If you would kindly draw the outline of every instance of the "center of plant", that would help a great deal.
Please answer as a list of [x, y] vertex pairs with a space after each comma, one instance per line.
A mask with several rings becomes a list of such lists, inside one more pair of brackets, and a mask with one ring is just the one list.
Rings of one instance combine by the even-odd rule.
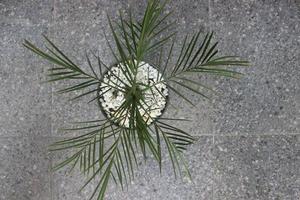
[[[120, 64], [111, 68], [106, 73], [100, 86], [100, 102], [102, 109], [107, 116], [116, 123], [122, 126], [129, 127], [129, 122], [132, 114], [132, 110], [138, 110], [139, 114], [148, 125], [152, 123], [157, 117], [161, 115], [166, 105], [166, 99], [168, 95], [168, 91], [164, 80], [161, 74], [154, 67], [142, 61], [137, 68], [137, 71], [135, 75], [124, 65]], [[135, 83], [130, 79], [130, 75], [135, 78]], [[134, 121], [135, 117], [133, 117]]]

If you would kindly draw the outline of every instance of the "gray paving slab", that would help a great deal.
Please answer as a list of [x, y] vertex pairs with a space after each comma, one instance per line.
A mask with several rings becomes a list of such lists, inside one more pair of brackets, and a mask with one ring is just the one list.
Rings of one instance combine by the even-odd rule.
[[[196, 107], [190, 107], [183, 100], [172, 95], [171, 103], [175, 106], [169, 106], [164, 116], [192, 119], [187, 123], [173, 123], [201, 139], [187, 151], [187, 159], [195, 184], [173, 179], [169, 161], [165, 161], [166, 167], [162, 175], [159, 174], [156, 164], [150, 160], [137, 171], [136, 177], [127, 190], [123, 191], [112, 184], [107, 191], [107, 199], [271, 199], [295, 200], [300, 197], [299, 145], [300, 93], [299, 88], [300, 6], [298, 0], [280, 1], [271, 0], [261, 1], [190, 0], [192, 1], [172, 0], [166, 10], [174, 10], [174, 15], [177, 21], [178, 40], [188, 34], [201, 30], [205, 31], [214, 30], [221, 52], [238, 55], [251, 61], [251, 67], [238, 69], [247, 75], [239, 80], [218, 79], [204, 76], [192, 77], [217, 89], [220, 94], [211, 104], [192, 94], [187, 95], [196, 103]], [[66, 169], [51, 174], [49, 168], [66, 154], [62, 153], [49, 156], [46, 148], [49, 143], [58, 138], [51, 139], [47, 136], [65, 136], [57, 129], [69, 126], [68, 122], [93, 119], [103, 116], [95, 104], [86, 104], [88, 97], [82, 101], [68, 102], [73, 95], [58, 95], [53, 92], [69, 84], [65, 82], [49, 85], [40, 83], [45, 80], [46, 67], [50, 65], [22, 48], [22, 42], [24, 38], [35, 41], [39, 46], [43, 45], [42, 32], [52, 39], [81, 66], [88, 68], [84, 56], [86, 50], [99, 51], [99, 55], [109, 64], [114, 60], [104, 38], [104, 31], [111, 38], [106, 12], [115, 20], [117, 11], [132, 7], [139, 18], [146, 4], [146, 0], [93, 0], [87, 1], [75, 0], [21, 0], [2, 0], [0, 4], [0, 137], [0, 199], [40, 199], [44, 200], [77, 199], [88, 199], [95, 185], [90, 186], [81, 193], [77, 192], [85, 179], [76, 172], [69, 176]]]
[[50, 175], [50, 157], [45, 147], [48, 145], [51, 139], [47, 138], [25, 137], [0, 137], [0, 142], [0, 200], [25, 200], [29, 199], [34, 200], [51, 200]]
[[278, 2], [272, 1], [247, 1], [243, 2], [233, 1], [212, 1], [211, 6], [211, 24], [221, 42], [220, 43], [220, 49], [227, 53], [240, 55], [242, 58], [251, 60], [251, 66], [246, 68], [238, 69], [246, 75], [242, 79], [235, 81], [222, 79], [218, 82], [219, 90], [222, 95], [216, 99], [215, 109], [215, 133], [247, 133], [251, 134], [256, 133], [295, 133], [299, 132], [299, 65], [299, 49], [300, 45], [299, 41], [300, 27], [298, 22], [300, 21], [298, 5], [295, 1], [282, 1]]
[[214, 166], [215, 170], [214, 199], [228, 199], [232, 200], [237, 199], [283, 199], [290, 200], [299, 198], [300, 188], [300, 173], [299, 169], [300, 159], [300, 155], [299, 136], [273, 136], [223, 137], [220, 136], [215, 139], [214, 157], [215, 161]]
[[114, 0], [109, 1], [103, 0], [92, 0], [83, 2], [79, 0], [66, 0], [62, 1], [54, 1], [55, 13], [55, 17], [57, 21], [67, 21], [71, 22], [71, 21], [75, 22], [82, 21], [84, 22], [89, 21], [97, 22], [102, 21], [102, 17], [106, 18], [108, 13], [112, 17], [117, 14], [120, 9], [122, 10], [127, 9], [130, 5], [130, 0], [126, 0], [122, 1]]
[[5, 20], [11, 21], [15, 21], [16, 23], [25, 24], [30, 24], [38, 26], [43, 25], [47, 25], [50, 21], [51, 23], [52, 19], [53, 1], [43, 0], [4, 0], [0, 2], [0, 13], [1, 17], [0, 21]]
[[[22, 46], [23, 39], [27, 39], [40, 44], [41, 34], [48, 32], [50, 26], [49, 15], [51, 14], [49, 6], [35, 3], [28, 1], [27, 5], [14, 1], [5, 1], [0, 3], [0, 42], [1, 46], [0, 51], [0, 63], [1, 67], [0, 76], [1, 83], [0, 98], [1, 103], [0, 108], [2, 113], [0, 117], [0, 136], [5, 136], [28, 135], [33, 134], [50, 135], [50, 117], [51, 107], [50, 103], [51, 93], [50, 87], [40, 83], [44, 80], [44, 72], [47, 71], [43, 68], [44, 62], [40, 60]], [[45, 17], [40, 17], [40, 21], [34, 20], [32, 9], [39, 6], [44, 7], [36, 13], [36, 17], [39, 17], [39, 13]]]

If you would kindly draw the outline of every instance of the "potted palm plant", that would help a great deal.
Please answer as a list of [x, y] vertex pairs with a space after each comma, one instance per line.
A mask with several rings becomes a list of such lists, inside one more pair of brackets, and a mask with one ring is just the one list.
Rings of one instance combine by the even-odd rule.
[[[82, 173], [86, 174], [88, 178], [82, 188], [91, 183], [96, 178], [97, 184], [91, 197], [100, 200], [104, 199], [108, 184], [112, 181], [122, 186], [128, 183], [124, 180], [134, 178], [134, 171], [138, 164], [137, 155], [140, 151], [146, 160], [147, 155], [152, 155], [161, 169], [164, 151], [168, 154], [173, 166], [175, 175], [184, 172], [190, 177], [190, 173], [183, 157], [183, 153], [189, 145], [193, 144], [194, 138], [190, 134], [180, 128], [172, 125], [171, 121], [187, 121], [180, 118], [163, 118], [163, 113], [168, 102], [168, 98], [173, 98], [170, 94], [178, 96], [189, 104], [194, 105], [188, 96], [178, 90], [179, 87], [204, 98], [208, 98], [207, 94], [197, 89], [201, 88], [209, 92], [211, 89], [200, 83], [189, 78], [189, 74], [213, 75], [221, 77], [239, 78], [242, 74], [226, 67], [231, 66], [246, 66], [250, 63], [235, 56], [220, 56], [217, 47], [218, 42], [213, 42], [213, 33], [204, 34], [200, 31], [191, 36], [187, 36], [177, 44], [176, 33], [172, 31], [174, 23], [169, 20], [171, 13], [163, 14], [167, 1], [149, 0], [142, 19], [133, 19], [131, 12], [126, 15], [121, 12], [117, 21], [113, 21], [108, 17], [109, 24], [114, 41], [114, 45], [108, 43], [115, 61], [112, 65], [106, 65], [96, 53], [86, 54], [87, 65], [90, 70], [85, 70], [70, 59], [48, 38], [44, 36], [48, 46], [46, 52], [25, 39], [24, 46], [36, 54], [54, 64], [48, 71], [49, 82], [67, 80], [74, 84], [57, 91], [61, 93], [80, 92], [82, 93], [72, 99], [78, 99], [88, 95], [92, 96], [91, 102], [97, 102], [100, 110], [104, 113], [105, 118], [76, 123], [75, 127], [69, 128], [64, 131], [81, 131], [79, 136], [58, 141], [51, 145], [50, 150], [55, 151], [70, 150], [73, 154], [56, 165], [54, 170], [70, 165], [72, 169], [77, 166]], [[173, 52], [177, 47], [179, 54]]]

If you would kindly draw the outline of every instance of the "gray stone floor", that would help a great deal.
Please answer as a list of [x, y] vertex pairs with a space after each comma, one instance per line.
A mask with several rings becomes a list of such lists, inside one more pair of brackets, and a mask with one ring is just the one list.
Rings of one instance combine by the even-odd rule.
[[[112, 185], [107, 194], [107, 199], [123, 199], [218, 200], [253, 199], [300, 200], [300, 194], [300, 60], [300, 0], [172, 0], [167, 9], [174, 9], [178, 24], [179, 37], [197, 30], [214, 30], [220, 42], [220, 51], [237, 54], [251, 61], [252, 67], [240, 69], [248, 75], [239, 81], [223, 79], [201, 78], [213, 86], [222, 94], [212, 104], [192, 96], [197, 102], [197, 109], [189, 107], [179, 100], [173, 102], [179, 109], [169, 109], [167, 114], [189, 116], [194, 120], [190, 125], [180, 124], [198, 138], [197, 143], [190, 148], [186, 155], [195, 183], [175, 180], [167, 166], [160, 177], [156, 165], [150, 161], [147, 166], [141, 166], [134, 181], [125, 192]], [[61, 86], [57, 84], [51, 85], [41, 84], [45, 79], [45, 67], [47, 63], [38, 59], [22, 47], [22, 39], [29, 39], [42, 45], [42, 32], [55, 40], [61, 47], [79, 63], [84, 63], [79, 57], [83, 57], [85, 49], [99, 50], [104, 59], [110, 61], [111, 57], [105, 43], [103, 31], [108, 32], [108, 24], [105, 14], [115, 15], [117, 10], [132, 7], [138, 15], [145, 6], [145, 1], [137, 0], [0, 0], [0, 163], [0, 200], [67, 200], [88, 199], [92, 187], [78, 194], [83, 179], [75, 173], [68, 176], [66, 170], [53, 173], [48, 169], [63, 155], [52, 155], [47, 152], [47, 145], [63, 136], [56, 130], [70, 121], [96, 117], [95, 106], [79, 102], [72, 103], [68, 102], [69, 95], [58, 96], [53, 92]], [[171, 165], [166, 160], [166, 166]]]

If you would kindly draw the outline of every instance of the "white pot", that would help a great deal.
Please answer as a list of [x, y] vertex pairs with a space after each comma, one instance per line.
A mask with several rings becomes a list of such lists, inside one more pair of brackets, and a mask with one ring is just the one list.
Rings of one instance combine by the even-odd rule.
[[[143, 91], [144, 101], [140, 101], [141, 105], [142, 106], [138, 106], [139, 112], [143, 118], [144, 121], [149, 125], [158, 117], [161, 115], [166, 106], [168, 94], [168, 90], [165, 82], [161, 74], [158, 70], [145, 62], [141, 62], [137, 70], [136, 81], [139, 85], [140, 91]], [[100, 85], [99, 98], [99, 103], [104, 113], [107, 117], [111, 119], [117, 124], [128, 128], [129, 124], [130, 112], [125, 111], [121, 113], [120, 112], [116, 113], [116, 111], [125, 101], [125, 97], [126, 93], [124, 88], [126, 85], [131, 86], [128, 80], [128, 74], [124, 75], [124, 70], [126, 66], [122, 64], [117, 65], [112, 67], [106, 72]], [[151, 86], [152, 90], [148, 88]]]

